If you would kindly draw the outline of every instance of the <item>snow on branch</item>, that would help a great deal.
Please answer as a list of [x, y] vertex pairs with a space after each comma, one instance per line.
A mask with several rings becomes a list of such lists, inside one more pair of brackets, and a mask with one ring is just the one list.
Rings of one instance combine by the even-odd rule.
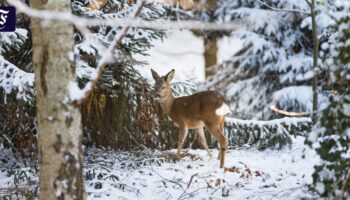
[[243, 20], [237, 20], [229, 22], [224, 23], [206, 22], [195, 21], [193, 20], [181, 21], [159, 20], [149, 21], [138, 19], [134, 19], [128, 20], [111, 18], [113, 19], [102, 19], [82, 17], [76, 16], [71, 13], [54, 11], [37, 10], [31, 8], [17, 0], [7, 0], [8, 3], [16, 8], [19, 13], [23, 13], [33, 18], [41, 19], [47, 22], [54, 20], [65, 21], [74, 25], [83, 32], [87, 33], [86, 26], [98, 26], [103, 25], [111, 27], [134, 27], [154, 29], [186, 29], [209, 30], [236, 30], [240, 28], [248, 27], [247, 23]]
[[[312, 108], [313, 100], [312, 94], [312, 90], [311, 86], [303, 85], [299, 85], [301, 86], [291, 86], [283, 88], [273, 93], [272, 98], [273, 98], [273, 102], [276, 102], [278, 107], [284, 110], [291, 110], [292, 107], [294, 111], [298, 112], [307, 113], [311, 114], [313, 112]], [[328, 102], [328, 95], [322, 94], [320, 93], [318, 96], [318, 104], [319, 110], [323, 109], [327, 106]]]
[[15, 28], [17, 29], [13, 32], [0, 32], [0, 42], [1, 40], [0, 47], [0, 53], [3, 53], [5, 49], [10, 47], [10, 46], [15, 49], [20, 49], [21, 45], [23, 45], [28, 36], [28, 32], [26, 29], [20, 28]]
[[[310, 14], [310, 11], [306, 11], [293, 9], [289, 9], [285, 8], [283, 9], [275, 8], [271, 6], [266, 3], [259, 0], [256, 1], [264, 5], [272, 10], [277, 11], [293, 12], [297, 12], [305, 14]], [[307, 3], [307, 0], [306, 1]]]
[[[103, 72], [105, 68], [113, 59], [114, 50], [118, 48], [122, 42], [122, 40], [127, 33], [130, 28], [130, 26], [124, 26], [120, 32], [115, 37], [108, 49], [100, 60], [97, 67], [94, 72], [91, 76], [91, 81], [86, 84], [84, 88], [80, 90], [77, 82], [70, 82], [69, 86], [70, 94], [70, 99], [74, 101], [74, 100], [78, 100], [79, 101], [86, 97], [88, 93], [96, 87], [99, 77], [102, 76]], [[134, 10], [134, 12], [130, 14], [129, 20], [134, 19], [140, 15], [142, 7], [144, 6], [145, 2], [144, 0], [140, 0], [142, 1], [138, 1], [138, 3]]]
[[244, 120], [232, 118], [226, 118], [224, 131], [229, 141], [229, 146], [240, 145], [252, 145], [256, 144], [259, 149], [264, 149], [269, 146], [272, 146], [276, 148], [279, 148], [286, 144], [291, 144], [291, 135], [300, 135], [305, 136], [307, 132], [311, 129], [312, 125], [311, 118], [306, 117], [296, 118], [292, 118], [286, 117], [284, 118], [266, 121], [252, 120]]
[[0, 57], [0, 87], [4, 90], [6, 94], [9, 94], [14, 91], [17, 91], [17, 97], [18, 99], [22, 99], [26, 101], [32, 100], [32, 98], [34, 95], [34, 73], [29, 73], [22, 70], [18, 68], [14, 65], [6, 60], [1, 56]]

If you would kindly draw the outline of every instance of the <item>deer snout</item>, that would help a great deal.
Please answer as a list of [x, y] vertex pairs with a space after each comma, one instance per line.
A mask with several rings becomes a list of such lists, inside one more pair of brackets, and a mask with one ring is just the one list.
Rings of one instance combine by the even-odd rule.
[[159, 93], [155, 91], [154, 91], [152, 96], [154, 97], [152, 98], [159, 99], [161, 97]]

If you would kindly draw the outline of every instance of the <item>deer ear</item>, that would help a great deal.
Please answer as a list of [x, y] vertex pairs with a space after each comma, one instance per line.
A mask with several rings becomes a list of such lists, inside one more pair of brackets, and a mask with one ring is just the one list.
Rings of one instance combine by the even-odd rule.
[[152, 76], [155, 81], [159, 80], [160, 79], [162, 78], [156, 73], [158, 72], [155, 72], [152, 68], [151, 70]]
[[173, 79], [175, 71], [173, 68], [168, 74], [164, 77], [165, 81], [169, 82]]

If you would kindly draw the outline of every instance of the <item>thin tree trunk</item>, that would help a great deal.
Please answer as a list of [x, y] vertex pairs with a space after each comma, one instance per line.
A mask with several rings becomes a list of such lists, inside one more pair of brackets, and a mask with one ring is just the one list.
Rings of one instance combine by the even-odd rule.
[[319, 44], [317, 36], [316, 16], [315, 9], [315, 0], [312, 0], [311, 4], [310, 5], [311, 12], [312, 26], [313, 47], [313, 68], [314, 76], [312, 81], [313, 97], [313, 108], [312, 119], [313, 123], [316, 123], [317, 121], [318, 101], [317, 83], [318, 81], [318, 46]]
[[[47, 23], [33, 19], [32, 24], [33, 56], [33, 61], [35, 73], [37, 117], [39, 133], [39, 140], [40, 178], [40, 193], [41, 199], [49, 200], [56, 199], [85, 199], [83, 183], [82, 164], [82, 134], [81, 115], [78, 108], [69, 102], [68, 89], [68, 82], [75, 79], [75, 71], [73, 66], [69, 59], [69, 54], [72, 50], [73, 44], [73, 30], [72, 26], [61, 21], [52, 21]], [[33, 8], [40, 9], [71, 12], [70, 0], [29, 0]]]
[[210, 33], [212, 34], [204, 35], [204, 50], [205, 68], [205, 76], [206, 78], [213, 75], [213, 72], [209, 70], [210, 67], [217, 64], [217, 53], [218, 49], [217, 44], [217, 37], [215, 33]]

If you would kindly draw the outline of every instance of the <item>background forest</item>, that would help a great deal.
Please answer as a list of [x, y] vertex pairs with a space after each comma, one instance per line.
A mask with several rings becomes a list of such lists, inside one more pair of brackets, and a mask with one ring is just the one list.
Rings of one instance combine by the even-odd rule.
[[[64, 184], [68, 179], [68, 185], [81, 182], [82, 196], [73, 195], [72, 199], [209, 199], [234, 198], [243, 199], [290, 199], [311, 198], [350, 199], [350, 1], [344, 0], [217, 0], [142, 1], [118, 0], [70, 0], [64, 9], [50, 7], [58, 1], [48, 0], [45, 4], [38, 1], [0, 0], [0, 5], [11, 5], [17, 8], [16, 32], [0, 32], [0, 199], [38, 199], [44, 191], [39, 185], [39, 171], [42, 155], [39, 134], [45, 135], [47, 129], [41, 128], [44, 120], [53, 124], [60, 120], [68, 129], [56, 129], [62, 132], [48, 148], [59, 151], [65, 142], [65, 131], [73, 133], [69, 137], [74, 141], [61, 156], [64, 162], [84, 167], [60, 168], [77, 175], [73, 182], [67, 174], [55, 180], [55, 198], [71, 199], [72, 189]], [[161, 109], [152, 92], [154, 83], [149, 70], [155, 67], [164, 75], [174, 67], [176, 74], [171, 87], [176, 97], [189, 95], [202, 90], [217, 90], [227, 98], [231, 111], [225, 122], [224, 133], [229, 143], [227, 166], [219, 172], [216, 158], [208, 159], [194, 132], [189, 134], [184, 144], [185, 152], [181, 160], [175, 159], [174, 150], [177, 146], [178, 130]], [[65, 83], [65, 79], [55, 74], [65, 70], [49, 60], [62, 58], [72, 63], [68, 93], [58, 102], [66, 108], [63, 120], [42, 113], [45, 94], [57, 93], [41, 83], [56, 80], [57, 85]], [[68, 55], [59, 52], [38, 58], [40, 40], [49, 41], [56, 24], [62, 21], [74, 25], [68, 35], [72, 47]], [[201, 63], [191, 57], [191, 52], [163, 55], [154, 49], [169, 50], [183, 49], [177, 43], [183, 38], [178, 35], [189, 35], [191, 39], [186, 45], [188, 49], [197, 50], [199, 40]], [[207, 143], [216, 155], [217, 142], [206, 132]], [[162, 62], [164, 55], [171, 66], [153, 66]], [[185, 56], [183, 68], [172, 65], [180, 60]], [[48, 12], [36, 13], [46, 9], [61, 11], [60, 15]], [[81, 131], [71, 132], [70, 124], [75, 124]], [[38, 67], [46, 60], [49, 64], [47, 69]], [[75, 149], [84, 156], [77, 157], [71, 152]], [[223, 60], [217, 55], [224, 50], [226, 56]], [[235, 42], [222, 47], [229, 39]], [[81, 94], [92, 85], [91, 91]], [[170, 47], [160, 45], [168, 42]], [[88, 20], [73, 22], [78, 19]]]

